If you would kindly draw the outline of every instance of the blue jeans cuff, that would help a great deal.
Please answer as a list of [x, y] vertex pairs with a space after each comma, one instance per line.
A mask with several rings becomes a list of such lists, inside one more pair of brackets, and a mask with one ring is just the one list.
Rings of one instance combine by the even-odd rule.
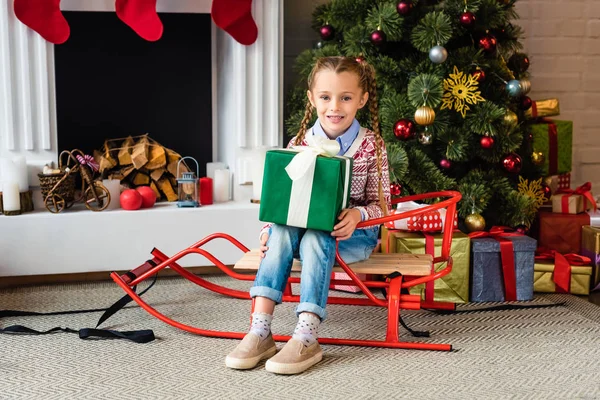
[[296, 314], [298, 317], [300, 313], [305, 312], [310, 312], [315, 314], [323, 321], [327, 318], [327, 313], [325, 309], [315, 304], [306, 302], [302, 302], [304, 303], [299, 303], [299, 304], [296, 309]]
[[268, 298], [272, 300], [277, 304], [280, 304], [282, 301], [282, 292], [265, 286], [252, 286], [249, 292], [251, 297], [253, 298], [258, 296]]

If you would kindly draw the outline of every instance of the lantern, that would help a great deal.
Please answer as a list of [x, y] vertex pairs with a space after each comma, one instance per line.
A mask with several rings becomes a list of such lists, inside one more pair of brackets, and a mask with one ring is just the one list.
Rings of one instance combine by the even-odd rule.
[[[198, 182], [199, 168], [198, 162], [192, 157], [187, 156], [180, 159], [177, 165], [178, 198], [177, 205], [179, 207], [199, 207], [200, 203], [198, 198], [199, 194]], [[186, 159], [192, 159], [196, 164], [197, 170], [195, 175], [193, 172], [183, 172], [180, 177], [179, 168], [181, 162]]]

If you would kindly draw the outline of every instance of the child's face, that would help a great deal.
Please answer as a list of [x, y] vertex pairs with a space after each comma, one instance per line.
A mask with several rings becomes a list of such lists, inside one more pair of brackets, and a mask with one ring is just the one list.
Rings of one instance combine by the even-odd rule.
[[356, 74], [349, 72], [342, 72], [338, 74], [330, 70], [322, 70], [315, 75], [313, 88], [307, 92], [308, 97], [312, 105], [316, 108], [319, 121], [326, 134], [332, 139], [336, 138], [341, 135], [349, 128], [353, 121], [357, 111], [365, 105], [368, 98], [368, 93], [364, 93], [359, 86], [359, 78]]

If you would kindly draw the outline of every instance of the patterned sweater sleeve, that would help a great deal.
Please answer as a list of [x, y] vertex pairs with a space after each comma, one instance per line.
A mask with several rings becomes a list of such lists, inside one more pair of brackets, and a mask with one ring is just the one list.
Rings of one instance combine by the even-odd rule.
[[[366, 192], [366, 206], [363, 207], [368, 217], [366, 220], [382, 217], [384, 214], [379, 201], [379, 175], [377, 165], [377, 160], [376, 151], [374, 148], [372, 153], [368, 159], [368, 166]], [[389, 169], [387, 153], [384, 142], [382, 144], [382, 155], [381, 170], [383, 191], [385, 202], [389, 211], [391, 201], [390, 190], [390, 186]]]

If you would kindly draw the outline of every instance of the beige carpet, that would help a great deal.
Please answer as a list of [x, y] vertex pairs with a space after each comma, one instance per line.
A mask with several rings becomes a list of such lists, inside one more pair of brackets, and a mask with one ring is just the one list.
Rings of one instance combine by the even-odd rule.
[[[234, 371], [224, 368], [224, 357], [237, 341], [196, 336], [168, 326], [136, 307], [126, 309], [111, 318], [103, 327], [120, 330], [153, 329], [158, 339], [148, 344], [137, 344], [122, 340], [81, 340], [75, 334], [59, 333], [44, 336], [0, 335], [0, 399], [261, 399], [375, 399], [398, 398], [451, 399], [533, 399], [600, 398], [600, 308], [574, 296], [549, 295], [536, 297], [534, 304], [566, 302], [565, 306], [537, 309], [458, 313], [453, 315], [440, 315], [424, 311], [405, 313], [406, 321], [413, 329], [432, 330], [429, 341], [452, 343], [455, 351], [445, 352], [330, 346], [324, 346], [325, 356], [322, 362], [303, 374], [295, 376], [278, 376], [267, 373], [262, 365], [251, 371]], [[207, 291], [179, 278], [159, 278], [158, 283], [144, 297], [161, 311], [183, 322], [206, 328], [245, 330], [248, 325], [250, 301], [230, 299]], [[0, 309], [43, 311], [107, 307], [123, 294], [113, 282], [8, 288], [0, 292]], [[341, 306], [329, 306], [330, 317], [322, 327], [321, 335], [381, 339], [385, 329], [385, 311], [380, 308]], [[75, 328], [94, 327], [100, 313], [89, 314], [10, 318], [0, 321], [3, 326], [21, 324], [41, 330], [59, 326]], [[277, 307], [274, 332], [290, 334], [295, 324], [292, 303]], [[213, 281], [232, 283], [232, 287], [247, 288], [250, 284], [214, 276]], [[461, 310], [488, 305], [461, 306]]]

